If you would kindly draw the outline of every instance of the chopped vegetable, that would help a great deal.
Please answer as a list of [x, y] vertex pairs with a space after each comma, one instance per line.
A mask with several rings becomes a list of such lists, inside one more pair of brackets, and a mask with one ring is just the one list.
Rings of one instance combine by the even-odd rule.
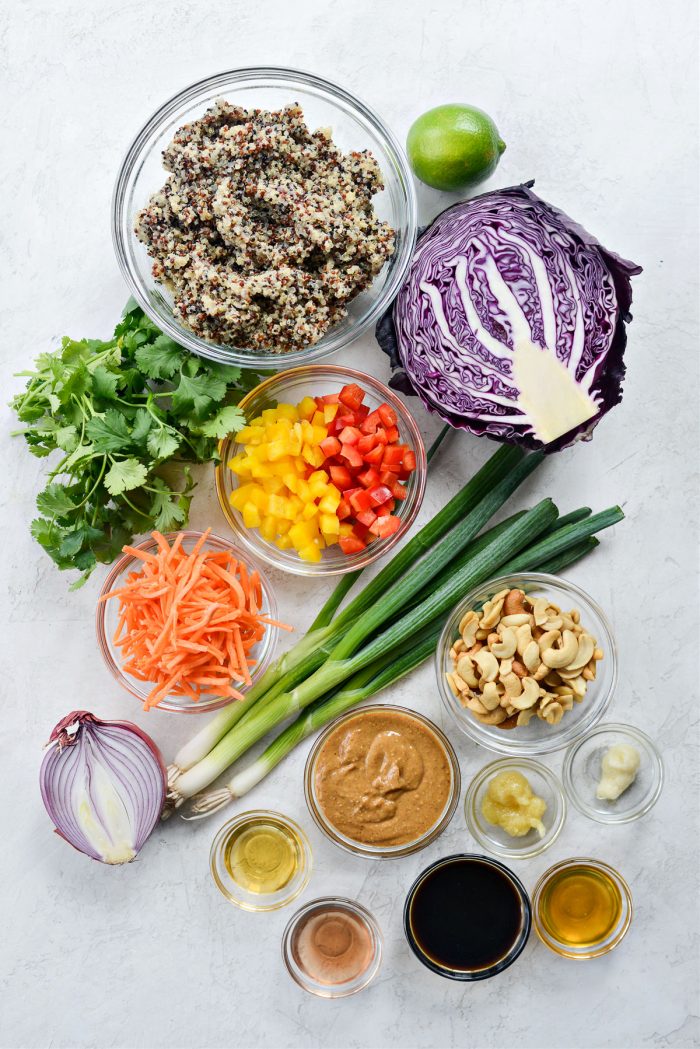
[[144, 704], [146, 711], [170, 695], [186, 696], [195, 702], [210, 694], [241, 700], [244, 695], [233, 685], [250, 686], [252, 668], [257, 660], [250, 654], [270, 625], [292, 629], [262, 614], [263, 595], [258, 571], [248, 572], [246, 566], [235, 558], [233, 552], [203, 549], [210, 532], [203, 533], [189, 553], [182, 548], [182, 532], [171, 543], [157, 531], [153, 533], [158, 552], [125, 546], [123, 550], [144, 563], [141, 571], [129, 573], [125, 585], [102, 596], [99, 601], [119, 598], [119, 622], [113, 643], [122, 649], [122, 669], [139, 680], [155, 683]]
[[152, 739], [135, 725], [128, 722], [107, 722], [86, 711], [73, 711], [58, 723], [51, 734], [40, 772], [40, 785], [43, 802], [58, 835], [92, 859], [108, 864], [122, 864], [134, 859], [158, 823], [166, 798], [166, 771], [159, 751]]
[[630, 278], [642, 269], [607, 250], [570, 218], [534, 194], [529, 184], [484, 194], [457, 204], [440, 214], [420, 237], [406, 283], [377, 328], [377, 339], [400, 371], [390, 385], [419, 395], [426, 407], [453, 426], [509, 443], [555, 451], [589, 435], [602, 417], [622, 399], [623, 359], [631, 298]]
[[[132, 302], [108, 342], [64, 339], [58, 351], [39, 355], [24, 392], [14, 398], [11, 405], [26, 428], [15, 432], [23, 434], [31, 453], [41, 458], [60, 451], [60, 459], [51, 469], [47, 486], [36, 498], [40, 516], [31, 523], [31, 533], [60, 569], [78, 569], [82, 574], [71, 588], [82, 585], [98, 563], [111, 563], [129, 540], [154, 528], [165, 531], [187, 524], [193, 484], [187, 464], [216, 459], [218, 440], [239, 429], [246, 422], [236, 402], [260, 380], [254, 373], [214, 363], [190, 354], [166, 336]], [[161, 474], [167, 464], [167, 479]]]
[[386, 402], [372, 412], [364, 403], [364, 391], [355, 383], [344, 386], [339, 394], [305, 399], [296, 405], [281, 403], [264, 411], [240, 431], [237, 439], [244, 449], [227, 463], [241, 482], [230, 497], [232, 506], [240, 512], [246, 528], [257, 528], [264, 539], [283, 550], [294, 549], [302, 560], [319, 562], [324, 548], [338, 544], [346, 555], [361, 552], [374, 538], [385, 538], [396, 533], [402, 524], [394, 509], [408, 494], [403, 484], [416, 468], [415, 452], [400, 442], [396, 412]]

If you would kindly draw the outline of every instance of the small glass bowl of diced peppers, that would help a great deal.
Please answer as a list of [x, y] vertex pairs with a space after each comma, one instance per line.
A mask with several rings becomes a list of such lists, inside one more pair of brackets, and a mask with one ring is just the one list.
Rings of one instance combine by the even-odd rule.
[[398, 397], [383, 384], [369, 375], [340, 366], [315, 365], [283, 371], [267, 379], [241, 400], [247, 426], [221, 443], [216, 479], [220, 505], [240, 543], [275, 567], [300, 575], [336, 575], [365, 567], [391, 549], [410, 527], [419, 510], [425, 490], [427, 467], [424, 445], [416, 423]]

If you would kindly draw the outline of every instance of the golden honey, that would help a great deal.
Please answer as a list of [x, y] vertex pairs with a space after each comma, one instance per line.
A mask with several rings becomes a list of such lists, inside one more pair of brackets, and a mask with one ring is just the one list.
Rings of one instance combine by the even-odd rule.
[[605, 942], [617, 927], [623, 912], [623, 903], [621, 891], [615, 880], [603, 870], [583, 863], [554, 871], [543, 887], [538, 902], [538, 916], [543, 929], [556, 941], [562, 945], [574, 948], [594, 947]]

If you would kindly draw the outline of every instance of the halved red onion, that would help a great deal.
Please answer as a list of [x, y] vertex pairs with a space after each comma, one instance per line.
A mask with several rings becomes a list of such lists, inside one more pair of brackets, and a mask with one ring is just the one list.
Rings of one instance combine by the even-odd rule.
[[77, 849], [93, 859], [109, 864], [120, 864], [133, 860], [157, 824], [165, 802], [167, 786], [167, 772], [158, 748], [150, 737], [133, 723], [103, 721], [87, 711], [73, 711], [56, 725], [48, 742], [52, 745], [44, 757], [40, 772], [40, 784], [43, 802], [58, 834]]

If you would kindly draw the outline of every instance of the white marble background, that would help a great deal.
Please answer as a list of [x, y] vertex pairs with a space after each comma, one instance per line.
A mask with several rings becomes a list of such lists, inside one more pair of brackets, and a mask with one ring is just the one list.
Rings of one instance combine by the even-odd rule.
[[[45, 465], [8, 436], [12, 415], [0, 408], [2, 557], [0, 561], [3, 816], [0, 939], [0, 1041], [3, 1047], [435, 1047], [698, 1046], [697, 874], [698, 698], [694, 609], [697, 426], [696, 5], [690, 0], [405, 0], [202, 2], [16, 0], [2, 12], [3, 265], [2, 402], [22, 386], [12, 375], [63, 334], [108, 337], [127, 295], [109, 241], [109, 206], [114, 175], [130, 137], [158, 103], [191, 81], [225, 68], [260, 63], [297, 65], [337, 80], [376, 107], [401, 138], [418, 113], [443, 101], [468, 100], [493, 114], [508, 146], [492, 187], [536, 177], [538, 191], [581, 221], [608, 245], [645, 266], [635, 288], [624, 403], [601, 424], [591, 445], [561, 453], [542, 469], [520, 501], [552, 494], [561, 506], [622, 504], [628, 517], [571, 576], [596, 596], [613, 620], [620, 648], [621, 679], [611, 714], [647, 729], [663, 750], [669, 779], [661, 802], [647, 819], [626, 827], [601, 827], [572, 812], [560, 840], [544, 857], [515, 864], [529, 888], [548, 864], [571, 854], [596, 855], [619, 867], [631, 884], [637, 910], [630, 934], [618, 952], [590, 964], [559, 961], [533, 938], [518, 964], [496, 980], [472, 986], [453, 984], [425, 971], [408, 951], [400, 925], [403, 898], [416, 873], [437, 856], [472, 846], [459, 810], [448, 832], [424, 853], [398, 862], [372, 863], [346, 856], [319, 836], [305, 812], [301, 782], [305, 745], [249, 797], [251, 806], [280, 807], [307, 826], [314, 847], [315, 872], [303, 899], [331, 892], [358, 898], [376, 914], [386, 937], [385, 963], [376, 984], [357, 998], [329, 1003], [306, 995], [288, 980], [278, 946], [290, 909], [264, 916], [239, 912], [221, 898], [208, 875], [208, 849], [219, 820], [195, 827], [172, 821], [158, 830], [137, 863], [117, 870], [89, 862], [52, 834], [36, 788], [41, 748], [57, 719], [75, 706], [91, 708], [102, 716], [131, 716], [153, 734], [169, 757], [195, 721], [157, 712], [144, 716], [104, 669], [94, 641], [94, 601], [105, 569], [75, 594], [28, 534]], [[494, 448], [459, 435], [440, 457], [420, 519], [425, 523]], [[278, 575], [281, 611], [304, 628], [329, 587]], [[430, 666], [387, 693], [444, 723]], [[226, 531], [207, 472], [193, 504], [192, 524]], [[386, 362], [368, 335], [346, 355], [353, 363], [386, 379]], [[446, 726], [458, 748], [465, 780], [489, 758]], [[424, 220], [448, 201], [423, 187], [419, 195]], [[420, 413], [427, 437], [438, 428]]]

